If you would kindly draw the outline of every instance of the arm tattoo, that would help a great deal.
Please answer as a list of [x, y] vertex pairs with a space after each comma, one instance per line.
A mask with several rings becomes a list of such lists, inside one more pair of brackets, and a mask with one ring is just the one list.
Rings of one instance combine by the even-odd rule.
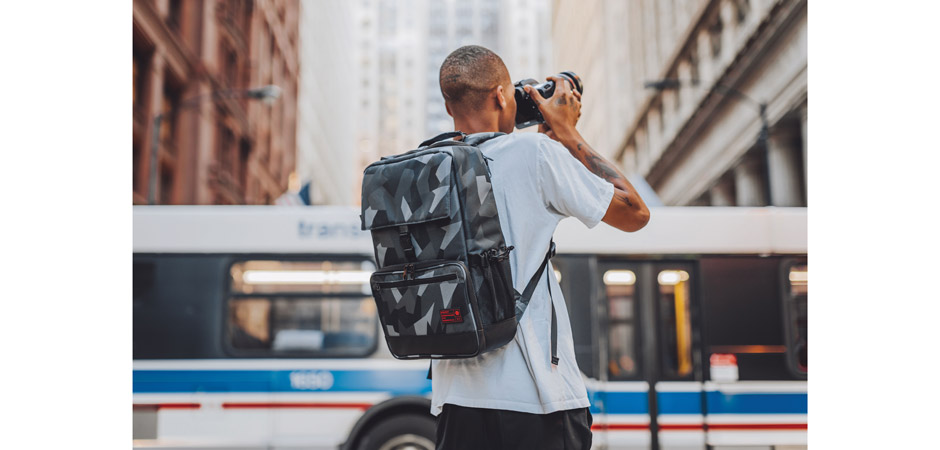
[[605, 160], [590, 149], [590, 147], [583, 143], [577, 143], [577, 149], [579, 152], [578, 159], [582, 161], [587, 168], [597, 175], [617, 185], [616, 181], [622, 181], [624, 180], [620, 173]]
[[634, 205], [630, 200], [628, 196], [626, 193], [622, 193], [618, 191], [615, 191], [614, 196], [614, 197], [620, 200], [628, 205], [632, 207], [634, 207]]
[[632, 207], [635, 206], [627, 194], [629, 191], [627, 182], [621, 174], [607, 161], [598, 155], [586, 144], [582, 143], [577, 144], [578, 155], [574, 155], [592, 172], [602, 178], [610, 182], [622, 192], [615, 191], [615, 198], [623, 202]]
[[565, 97], [563, 96], [556, 100], [556, 105], [560, 105], [559, 106], [568, 104], [567, 103], [567, 101]]

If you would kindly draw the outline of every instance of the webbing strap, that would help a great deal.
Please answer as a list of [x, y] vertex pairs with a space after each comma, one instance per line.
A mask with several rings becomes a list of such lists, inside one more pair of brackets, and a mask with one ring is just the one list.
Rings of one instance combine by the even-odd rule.
[[557, 366], [559, 361], [557, 354], [557, 324], [556, 313], [553, 300], [551, 293], [551, 287], [549, 277], [546, 275], [546, 280], [548, 287], [551, 306], [551, 359], [552, 364]]
[[[554, 242], [550, 242], [550, 246], [548, 251], [540, 266], [530, 279], [521, 295], [519, 300], [523, 305], [527, 306], [536, 288], [538, 282], [548, 263], [550, 258], [554, 256], [555, 248]], [[521, 320], [521, 317], [516, 318]]]
[[[546, 270], [549, 260], [555, 255], [555, 243], [552, 241], [544, 259], [539, 268], [529, 281], [521, 296], [519, 301], [527, 307], [539, 280]], [[545, 277], [548, 285], [551, 309], [552, 310], [551, 333], [551, 361], [553, 365], [557, 365], [559, 361], [557, 354], [557, 322], [549, 278]], [[517, 316], [517, 321], [521, 321], [521, 316]]]
[[400, 225], [398, 228], [399, 234], [400, 244], [408, 260], [413, 262], [417, 261], [417, 257], [412, 241], [408, 226], [406, 225]]

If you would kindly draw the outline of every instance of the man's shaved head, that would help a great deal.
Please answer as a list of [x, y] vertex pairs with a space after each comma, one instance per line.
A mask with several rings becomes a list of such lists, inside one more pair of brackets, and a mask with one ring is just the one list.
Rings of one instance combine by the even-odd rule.
[[504, 84], [511, 89], [511, 83], [508, 71], [500, 57], [493, 52], [483, 47], [475, 45], [462, 46], [454, 51], [446, 58], [441, 67], [439, 78], [441, 90], [446, 103], [454, 110], [461, 112], [477, 110], [484, 104], [492, 90]]

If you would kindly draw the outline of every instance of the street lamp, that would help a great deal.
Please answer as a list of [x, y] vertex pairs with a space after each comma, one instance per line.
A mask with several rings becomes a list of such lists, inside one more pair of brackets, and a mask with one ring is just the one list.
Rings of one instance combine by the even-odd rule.
[[[769, 124], [766, 115], [767, 102], [758, 101], [737, 89], [716, 83], [712, 86], [711, 91], [719, 93], [723, 95], [735, 97], [752, 106], [757, 108], [761, 122], [761, 130], [759, 136], [759, 141], [762, 147], [766, 149], [766, 144], [769, 134]], [[678, 79], [662, 79], [644, 82], [644, 88], [649, 89], [654, 89], [658, 91], [678, 89], [682, 86], [683, 81]], [[696, 87], [699, 83], [698, 79], [691, 79], [690, 84]]]
[[[175, 109], [181, 109], [193, 106], [206, 97], [211, 96], [215, 98], [237, 98], [241, 97], [260, 100], [267, 105], [273, 104], [281, 95], [281, 88], [275, 85], [267, 85], [261, 87], [242, 90], [219, 90], [193, 97], [180, 102]], [[150, 174], [148, 200], [148, 205], [154, 205], [157, 188], [157, 172], [159, 145], [160, 130], [164, 116], [162, 111], [154, 117], [151, 151]], [[166, 112], [173, 113], [173, 109]]]

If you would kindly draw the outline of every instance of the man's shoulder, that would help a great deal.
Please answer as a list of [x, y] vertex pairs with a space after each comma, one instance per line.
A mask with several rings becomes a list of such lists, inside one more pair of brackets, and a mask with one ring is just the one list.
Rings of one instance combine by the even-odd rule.
[[493, 139], [494, 143], [500, 146], [510, 146], [514, 151], [519, 152], [531, 153], [531, 156], [553, 150], [558, 150], [554, 148], [556, 146], [562, 149], [561, 145], [554, 141], [543, 133], [531, 132], [515, 132]]
[[500, 136], [493, 140], [500, 140], [506, 142], [527, 143], [533, 145], [538, 145], [546, 140], [551, 141], [545, 134], [536, 132], [514, 132]]

